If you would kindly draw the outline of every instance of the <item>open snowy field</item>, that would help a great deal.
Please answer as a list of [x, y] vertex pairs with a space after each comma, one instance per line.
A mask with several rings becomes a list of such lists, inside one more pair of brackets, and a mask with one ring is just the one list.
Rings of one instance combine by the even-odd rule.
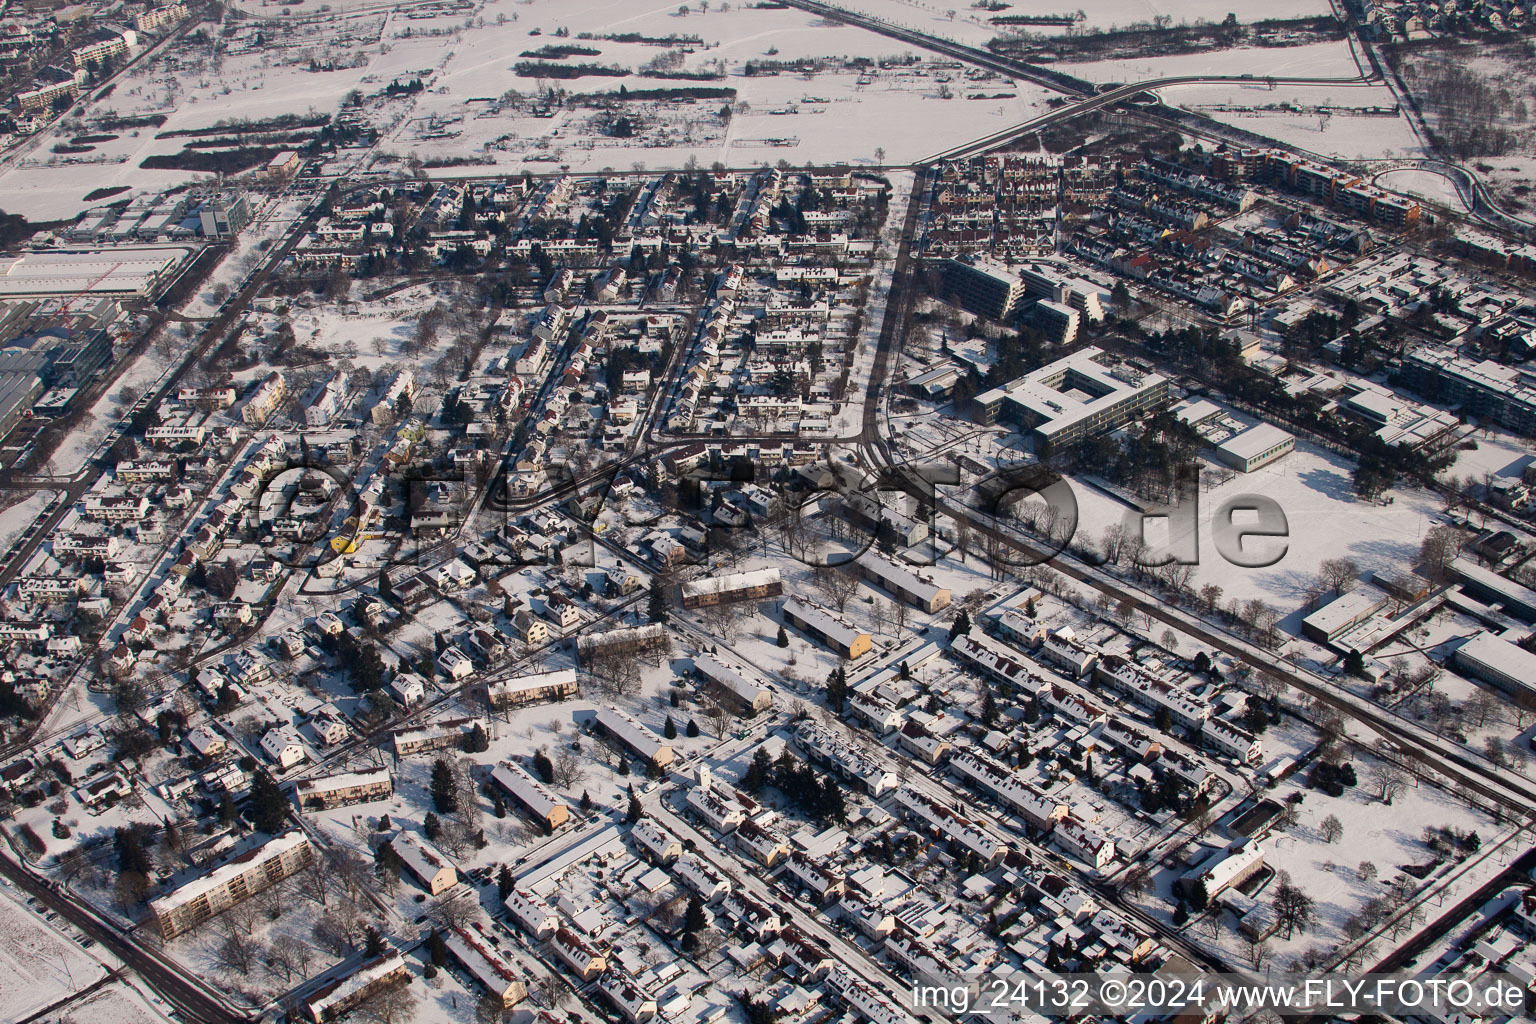
[[1403, 113], [1371, 113], [1372, 108], [1391, 112], [1397, 106], [1394, 96], [1384, 85], [1340, 84], [1314, 86], [1280, 85], [1271, 88], [1263, 82], [1173, 86], [1158, 90], [1164, 100], [1245, 130], [1256, 132], [1320, 155], [1347, 159], [1422, 156], [1422, 147]]
[[[935, 56], [866, 30], [828, 23], [802, 11], [721, 5], [680, 18], [675, 4], [644, 8], [618, 0], [590, 0], [584, 3], [536, 1], [486, 7], [488, 20], [511, 11], [517, 23], [465, 34], [428, 90], [416, 98], [409, 117], [381, 143], [380, 152], [403, 157], [483, 157], [502, 169], [547, 163], [587, 170], [643, 163], [655, 167], [680, 166], [689, 159], [745, 167], [773, 161], [880, 163], [899, 163], [920, 158], [937, 148], [991, 132], [1041, 113], [1045, 90], [995, 77], [975, 78], [958, 71], [843, 66], [857, 57], [876, 62]], [[479, 108], [466, 101], [503, 96], [510, 89], [530, 98], [552, 86], [573, 94], [618, 91], [621, 85], [628, 91], [690, 87], [735, 89], [736, 107], [727, 124], [717, 116], [722, 99], [700, 99], [696, 104], [629, 102], [623, 110], [640, 121], [635, 137], [612, 138], [590, 128], [590, 108], [564, 106], [552, 117], [538, 117], [530, 107]], [[565, 63], [621, 66], [639, 72], [625, 77], [530, 78], [518, 75], [513, 66], [551, 42], [548, 32], [568, 28], [572, 43], [599, 52], [568, 58]], [[678, 70], [653, 78], [640, 70], [671, 49], [653, 44], [582, 36], [696, 37]], [[825, 61], [816, 73], [743, 74], [747, 62]], [[723, 73], [723, 77], [703, 80], [668, 77], [673, 74]]]
[[1361, 74], [1347, 41], [1330, 41], [1295, 47], [1241, 47], [1220, 51], [1162, 57], [1143, 57], [1087, 63], [1063, 63], [1056, 66], [1062, 70], [1093, 81], [1129, 82], [1186, 75], [1269, 75], [1302, 78], [1325, 78], [1346, 81], [1357, 80]]
[[14, 887], [7, 883], [0, 891], [0, 932], [7, 938], [0, 948], [0, 1004], [8, 1020], [22, 1020], [102, 977], [107, 972], [101, 963], [24, 903]]
[[1261, 0], [1180, 0], [1172, 3], [1149, 0], [1092, 0], [1088, 2], [1031, 4], [1011, 3], [996, 11], [982, 11], [967, 5], [936, 0], [837, 0], [839, 6], [876, 17], [888, 22], [971, 45], [983, 45], [996, 36], [1026, 32], [1036, 35], [1054, 35], [1064, 33], [1064, 26], [1020, 26], [994, 23], [989, 19], [1014, 15], [1070, 15], [1080, 12], [1086, 17], [1076, 27], [1088, 30], [1105, 30], [1152, 23], [1156, 17], [1168, 17], [1172, 26], [1202, 22], [1220, 23], [1230, 12], [1243, 24], [1275, 17], [1298, 18], [1329, 14], [1330, 6], [1322, 0], [1303, 0], [1279, 12]]
[[[1199, 563], [1192, 581], [1194, 589], [1212, 582], [1223, 589], [1223, 601], [1265, 600], [1286, 616], [1299, 610], [1323, 560], [1345, 557], [1355, 560], [1364, 571], [1382, 571], [1417, 564], [1423, 535], [1442, 506], [1435, 496], [1420, 490], [1396, 488], [1388, 492], [1389, 504], [1376, 504], [1355, 497], [1352, 482], [1353, 466], [1341, 457], [1300, 442], [1286, 458], [1247, 474], [1238, 474], [1225, 483], [1199, 495]], [[1230, 565], [1217, 550], [1210, 522], [1225, 501], [1246, 495], [1259, 495], [1273, 499], [1284, 511], [1290, 531], [1285, 553], [1275, 565], [1257, 570]], [[1095, 538], [1129, 512], [1129, 508], [1103, 492], [1078, 481], [1071, 482], [1080, 509], [1079, 536]]]

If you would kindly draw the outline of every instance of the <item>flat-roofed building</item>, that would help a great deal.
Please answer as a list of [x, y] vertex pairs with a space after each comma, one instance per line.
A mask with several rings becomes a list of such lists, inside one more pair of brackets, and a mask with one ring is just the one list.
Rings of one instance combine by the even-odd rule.
[[1323, 644], [1330, 643], [1344, 633], [1367, 620], [1385, 608], [1390, 601], [1385, 595], [1367, 590], [1357, 590], [1343, 594], [1303, 619], [1302, 632], [1308, 638]]
[[313, 850], [304, 834], [296, 829], [268, 840], [150, 902], [149, 908], [163, 940], [169, 940], [307, 867], [313, 862]]
[[1455, 650], [1452, 656], [1453, 665], [1466, 674], [1489, 683], [1512, 695], [1526, 697], [1536, 693], [1536, 655], [1505, 639], [1487, 632], [1480, 632]]
[[1493, 420], [1510, 429], [1526, 434], [1536, 434], [1536, 373], [1529, 368], [1504, 365], [1489, 359], [1473, 361], [1451, 352], [1437, 351], [1422, 351], [1409, 354], [1403, 362], [1404, 383], [1415, 392], [1429, 399], [1460, 406], [1465, 412]]
[[1293, 451], [1295, 446], [1295, 436], [1286, 431], [1269, 423], [1259, 423], [1223, 441], [1215, 447], [1216, 456], [1227, 465], [1244, 473], [1250, 472], [1276, 461]]
[[1111, 364], [1099, 361], [1104, 351], [1091, 345], [1003, 385], [981, 393], [972, 400], [971, 413], [981, 423], [1011, 422], [1028, 432], [1036, 442], [1064, 445], [1101, 434], [1168, 403], [1169, 380], [1160, 374], [1143, 371], [1128, 363]]
[[780, 596], [783, 592], [781, 575], [778, 567], [703, 578], [682, 583], [680, 589], [682, 607], [690, 609], [720, 604], [729, 604]]
[[1458, 557], [1451, 563], [1450, 572], [1458, 582], [1480, 600], [1499, 605], [1506, 612], [1526, 622], [1536, 621], [1536, 591], [1484, 567], [1465, 557]]
[[985, 258], [962, 259], [952, 258], [944, 261], [943, 270], [946, 296], [956, 304], [973, 313], [996, 320], [1007, 320], [1013, 315], [1025, 293], [1025, 283], [1018, 275], [1003, 266]]
[[539, 822], [548, 832], [552, 832], [570, 820], [568, 806], [522, 766], [510, 761], [501, 761], [496, 764], [491, 773], [491, 780], [497, 788], [511, 799], [525, 815]]

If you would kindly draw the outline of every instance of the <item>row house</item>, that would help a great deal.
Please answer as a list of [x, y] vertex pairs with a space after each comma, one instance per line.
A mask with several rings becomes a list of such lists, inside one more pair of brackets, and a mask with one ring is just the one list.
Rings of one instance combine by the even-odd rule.
[[672, 748], [630, 715], [610, 706], [598, 710], [594, 722], [594, 731], [598, 734], [642, 761], [663, 768], [671, 764], [675, 756]]
[[765, 826], [749, 817], [738, 825], [732, 834], [732, 840], [739, 849], [764, 867], [771, 868], [789, 854], [789, 847], [784, 840]]
[[323, 985], [304, 1000], [304, 1012], [312, 1024], [327, 1024], [344, 1016], [381, 992], [396, 986], [409, 985], [411, 977], [410, 969], [397, 950], [390, 948], [375, 957], [365, 960], [352, 971]]
[[392, 741], [396, 757], [403, 757], [425, 752], [448, 749], [462, 749], [465, 741], [472, 733], [476, 723], [470, 718], [455, 718], [420, 726], [395, 730], [392, 734]]
[[683, 583], [680, 588], [681, 605], [688, 609], [766, 599], [782, 595], [783, 587], [779, 568], [770, 568], [755, 571], [708, 577]]
[[662, 654], [671, 648], [671, 641], [664, 624], [653, 623], [634, 627], [622, 627], [602, 632], [583, 634], [578, 641], [578, 655], [583, 664], [591, 664], [593, 659], [608, 656], [627, 656], [645, 653]]
[[295, 784], [295, 796], [300, 810], [320, 810], [369, 802], [386, 798], [394, 792], [392, 776], [387, 769], [381, 768], [372, 771], [355, 772], [298, 780]]
[[797, 726], [794, 734], [796, 741], [810, 759], [825, 765], [837, 775], [860, 786], [869, 795], [877, 799], [896, 788], [898, 784], [896, 775], [846, 742], [828, 729], [808, 719]]
[[895, 793], [895, 803], [908, 820], [920, 820], [948, 840], [968, 853], [976, 856], [989, 868], [996, 865], [1002, 857], [1005, 848], [974, 823], [923, 795], [903, 787]]
[[1211, 716], [1203, 722], [1200, 732], [1202, 743], [1247, 764], [1256, 764], [1262, 757], [1262, 742], [1247, 730], [1226, 719]]
[[459, 878], [457, 871], [447, 857], [425, 838], [403, 830], [395, 835], [389, 842], [405, 870], [429, 895], [436, 896], [458, 884]]
[[550, 948], [563, 964], [583, 981], [589, 981], [608, 969], [608, 958], [602, 950], [590, 944], [580, 935], [567, 927], [559, 927], [550, 938]]
[[1096, 646], [1085, 644], [1077, 639], [1072, 629], [1065, 626], [1046, 635], [1040, 648], [1041, 655], [1073, 679], [1082, 677], [1093, 669], [1098, 660], [1100, 652]]
[[992, 758], [977, 752], [967, 751], [953, 757], [949, 763], [949, 770], [971, 785], [985, 792], [1009, 810], [1020, 815], [1033, 827], [1048, 831], [1068, 815], [1069, 808], [1065, 801], [1048, 795], [1021, 779], [1018, 774]]
[[1115, 688], [1133, 702], [1153, 713], [1166, 711], [1174, 723], [1186, 729], [1197, 730], [1212, 714], [1209, 702], [1137, 663], [1119, 655], [1106, 655], [1097, 666], [1093, 676], [1099, 683]]
[[500, 761], [494, 767], [490, 775], [491, 780], [497, 789], [511, 799], [524, 815], [538, 822], [550, 834], [569, 820], [570, 813], [567, 804], [554, 794], [540, 781], [520, 765], [511, 761]]
[[1107, 712], [1101, 707], [1088, 700], [1086, 696], [1074, 688], [1070, 688], [1061, 684], [1053, 683], [1040, 692], [1039, 701], [1052, 713], [1092, 728], [1099, 725], [1106, 720]]
[[619, 967], [598, 977], [597, 988], [622, 1017], [634, 1024], [642, 1024], [656, 1017], [658, 1009], [656, 997], [639, 983], [637, 979]]
[[840, 896], [846, 891], [846, 880], [821, 862], [798, 850], [792, 850], [784, 862], [786, 874], [800, 885], [812, 893], [823, 903]]
[[502, 901], [509, 915], [523, 930], [540, 941], [550, 938], [560, 927], [560, 917], [540, 896], [526, 889], [515, 889]]
[[813, 981], [824, 979], [837, 962], [825, 944], [796, 926], [791, 925], [784, 928], [770, 950], [780, 964], [787, 961], [797, 966]]
[[736, 927], [756, 942], [770, 941], [779, 934], [786, 921], [785, 916], [757, 900], [743, 889], [735, 889], [722, 900], [721, 908], [736, 922]]
[[142, 459], [144, 460], [124, 460], [117, 463], [114, 470], [116, 479], [122, 483], [146, 483], [165, 482], [174, 479], [176, 473], [175, 464], [168, 460]]
[[631, 828], [630, 836], [649, 856], [652, 861], [664, 866], [677, 860], [684, 851], [681, 841], [673, 834], [651, 818], [645, 817], [636, 822]]
[[503, 711], [508, 709], [569, 699], [579, 695], [578, 679], [575, 669], [562, 669], [553, 671], [513, 677], [487, 684], [485, 690], [487, 703], [493, 711]]
[[1110, 716], [1105, 722], [1098, 735], [1106, 744], [1118, 750], [1132, 762], [1145, 763], [1155, 760], [1162, 752], [1162, 745], [1148, 733], [1131, 725], [1117, 716]]
[[472, 977], [491, 999], [499, 1004], [504, 1012], [510, 1009], [527, 997], [527, 986], [522, 974], [504, 955], [481, 935], [461, 927], [446, 930], [444, 945], [450, 958]]
[[738, 714], [751, 715], [768, 710], [773, 704], [772, 691], [765, 685], [749, 680], [739, 672], [711, 655], [701, 653], [694, 658], [694, 672], [706, 683], [710, 690]]

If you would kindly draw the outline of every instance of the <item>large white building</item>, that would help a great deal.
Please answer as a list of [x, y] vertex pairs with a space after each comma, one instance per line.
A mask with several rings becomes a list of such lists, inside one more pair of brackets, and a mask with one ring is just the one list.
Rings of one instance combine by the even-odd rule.
[[1134, 418], [1167, 404], [1169, 380], [1160, 374], [1144, 371], [1128, 363], [1100, 362], [1104, 351], [1091, 345], [1033, 371], [1009, 383], [977, 395], [973, 401], [973, 416], [982, 423], [1015, 422], [1039, 443], [1067, 444], [1109, 431]]

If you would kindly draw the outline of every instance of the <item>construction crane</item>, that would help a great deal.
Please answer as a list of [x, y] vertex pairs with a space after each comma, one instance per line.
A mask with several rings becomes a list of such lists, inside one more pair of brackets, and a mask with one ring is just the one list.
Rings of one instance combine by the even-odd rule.
[[67, 317], [75, 303], [89, 294], [91, 290], [107, 278], [124, 264], [119, 261], [87, 283], [83, 288], [68, 299], [60, 309], [58, 315], [61, 320]]

